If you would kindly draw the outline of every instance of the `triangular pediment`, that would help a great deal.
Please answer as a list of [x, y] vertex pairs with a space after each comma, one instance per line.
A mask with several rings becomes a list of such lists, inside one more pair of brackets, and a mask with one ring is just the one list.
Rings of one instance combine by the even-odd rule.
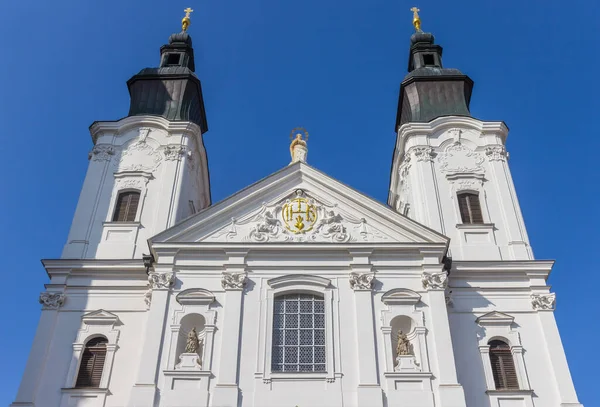
[[408, 218], [397, 213], [387, 206], [360, 193], [303, 163], [296, 163], [285, 168], [191, 217], [150, 239], [151, 243], [190, 242], [225, 243], [280, 243], [284, 242], [321, 243], [430, 243], [447, 244], [448, 238]]
[[102, 309], [98, 310], [87, 313], [82, 316], [82, 320], [86, 325], [95, 324], [116, 324], [119, 320], [118, 316]]
[[479, 317], [476, 321], [478, 324], [483, 326], [488, 325], [497, 325], [510, 326], [514, 321], [514, 317], [510, 315], [501, 312], [495, 311], [490, 312]]

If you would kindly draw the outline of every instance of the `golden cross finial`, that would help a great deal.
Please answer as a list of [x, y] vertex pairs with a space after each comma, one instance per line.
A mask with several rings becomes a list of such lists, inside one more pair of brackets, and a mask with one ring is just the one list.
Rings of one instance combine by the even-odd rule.
[[413, 10], [413, 24], [417, 32], [422, 32], [421, 27], [421, 20], [418, 13], [421, 10], [416, 7], [412, 7], [411, 10], [412, 12]]
[[188, 28], [191, 23], [190, 14], [194, 11], [189, 7], [187, 7], [184, 11], [186, 14], [184, 18], [182, 20], [182, 29], [183, 31], [187, 31]]

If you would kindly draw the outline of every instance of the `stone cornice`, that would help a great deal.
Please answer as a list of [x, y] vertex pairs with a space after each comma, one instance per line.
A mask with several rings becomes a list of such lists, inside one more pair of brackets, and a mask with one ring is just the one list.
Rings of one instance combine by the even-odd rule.
[[452, 279], [463, 278], [467, 278], [475, 276], [486, 278], [493, 278], [498, 276], [497, 272], [502, 272], [503, 275], [522, 276], [547, 279], [551, 271], [554, 264], [554, 260], [510, 260], [488, 261], [466, 261], [454, 260], [452, 264], [452, 269], [450, 274]]
[[117, 121], [97, 121], [92, 124], [89, 129], [94, 144], [97, 139], [103, 132], [116, 133], [121, 133], [135, 127], [143, 126], [161, 129], [170, 132], [175, 132], [188, 133], [197, 136], [201, 136], [201, 131], [199, 126], [193, 122], [185, 121], [171, 121], [159, 116], [139, 115], [141, 116], [129, 116]]

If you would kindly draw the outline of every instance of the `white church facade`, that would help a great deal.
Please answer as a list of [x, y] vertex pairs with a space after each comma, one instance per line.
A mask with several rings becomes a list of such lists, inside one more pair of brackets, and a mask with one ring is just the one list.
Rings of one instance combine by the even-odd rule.
[[181, 33], [173, 34], [161, 50], [160, 67], [144, 69], [128, 81], [131, 98], [129, 116], [118, 121], [95, 122], [90, 128], [94, 146], [73, 223], [61, 258], [42, 261], [50, 279], [40, 298], [42, 314], [19, 390], [11, 407], [331, 407], [580, 407], [553, 313], [556, 299], [546, 282], [554, 262], [534, 259], [509, 168], [505, 146], [508, 130], [502, 122], [483, 122], [470, 116], [471, 79], [456, 69], [442, 68], [441, 49], [415, 16], [416, 33], [411, 37], [409, 73], [401, 84], [395, 131], [397, 135], [387, 204], [376, 202], [307, 164], [307, 144], [301, 129], [292, 143], [290, 165], [220, 202], [211, 204], [209, 176], [203, 134], [208, 130], [200, 81], [196, 76], [188, 16]]

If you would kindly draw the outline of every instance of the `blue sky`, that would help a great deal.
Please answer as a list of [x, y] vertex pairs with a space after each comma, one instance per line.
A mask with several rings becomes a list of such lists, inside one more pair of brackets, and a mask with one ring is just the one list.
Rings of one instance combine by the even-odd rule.
[[599, 404], [595, 380], [600, 359], [593, 339], [600, 334], [600, 302], [597, 297], [597, 231], [600, 226], [596, 189], [600, 172], [594, 155], [600, 146], [598, 128], [594, 124], [600, 110], [599, 52], [600, 6], [595, 0], [499, 1], [476, 0], [448, 1], [421, 0], [415, 4], [400, 0], [343, 1], [323, 0], [285, 1], [280, 0], [160, 1], [154, 0], [4, 2], [0, 16], [0, 36], [3, 46], [0, 68], [0, 117], [2, 142], [0, 220], [3, 292], [0, 298], [5, 328], [0, 336], [0, 406], [13, 402], [41, 311], [37, 298], [48, 278], [38, 259], [58, 257], [64, 244], [88, 163], [87, 154], [92, 146], [87, 127], [95, 120], [114, 120], [127, 115], [129, 99], [125, 81], [143, 67], [158, 65], [159, 48], [178, 28], [185, 6], [195, 8], [189, 33], [194, 37], [197, 73], [202, 81], [209, 126], [205, 139], [209, 160], [213, 201], [218, 201], [289, 163], [289, 130], [302, 125], [310, 131], [309, 164], [385, 203], [387, 196], [399, 84], [406, 73], [413, 4], [421, 8], [424, 30], [433, 32], [444, 49], [444, 65], [461, 69], [476, 81], [470, 111], [481, 120], [504, 120], [511, 130], [507, 145], [514, 179], [536, 258], [558, 260], [550, 280], [557, 297], [556, 315], [580, 401], [590, 407]]

